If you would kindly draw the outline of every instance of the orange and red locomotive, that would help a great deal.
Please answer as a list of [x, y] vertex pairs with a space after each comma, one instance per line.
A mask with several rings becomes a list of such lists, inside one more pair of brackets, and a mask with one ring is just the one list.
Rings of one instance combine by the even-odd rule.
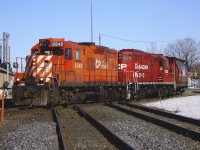
[[31, 48], [31, 54], [26, 57], [26, 67], [20, 71], [19, 70], [20, 65], [17, 59], [15, 64], [16, 70], [13, 88], [13, 100], [16, 105], [46, 105], [52, 103], [68, 103], [89, 100], [117, 100], [149, 97], [153, 95], [168, 96], [172, 95], [177, 91], [183, 92], [185, 87], [187, 86], [187, 69], [183, 61], [170, 57], [165, 57], [161, 54], [153, 54], [144, 52], [140, 50], [130, 49], [124, 49], [119, 51], [102, 46], [95, 45], [95, 43], [89, 42], [83, 42], [79, 43], [70, 41], [66, 41], [62, 38], [48, 38], [46, 39], [40, 39], [38, 43]]
[[13, 87], [13, 100], [16, 105], [20, 104], [27, 105], [45, 105], [49, 103], [61, 103], [81, 101], [92, 99], [98, 100], [100, 96], [100, 98], [108, 99], [112, 98], [126, 97], [125, 93], [125, 87], [118, 84], [118, 51], [102, 46], [98, 46], [90, 42], [86, 42], [78, 43], [70, 41], [66, 41], [61, 38], [50, 38], [48, 39], [40, 39], [38, 44], [32, 47], [31, 51], [31, 55], [26, 57], [26, 64], [25, 71], [23, 72], [16, 71], [15, 78], [15, 83]]

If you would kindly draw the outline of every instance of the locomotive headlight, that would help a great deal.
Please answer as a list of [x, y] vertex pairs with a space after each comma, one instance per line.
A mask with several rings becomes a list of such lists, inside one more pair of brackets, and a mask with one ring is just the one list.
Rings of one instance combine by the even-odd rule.
[[44, 80], [44, 78], [42, 77], [38, 80], [41, 82], [45, 81]]
[[19, 82], [20, 80], [20, 78], [17, 78], [16, 81]]
[[34, 57], [33, 59], [32, 62], [33, 60], [32, 65], [35, 66], [36, 64], [36, 59]]

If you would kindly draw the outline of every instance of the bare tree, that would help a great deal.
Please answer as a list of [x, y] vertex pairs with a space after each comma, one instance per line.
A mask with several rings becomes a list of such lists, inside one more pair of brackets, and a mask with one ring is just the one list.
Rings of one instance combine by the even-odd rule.
[[165, 54], [165, 55], [170, 56], [176, 57], [180, 59], [185, 60], [187, 62], [187, 66], [189, 70], [192, 70], [193, 66], [198, 63], [199, 63], [200, 57], [200, 43], [193, 39], [188, 37], [189, 38], [182, 39], [184, 40], [179, 40], [176, 42], [168, 44], [164, 50]]
[[147, 52], [151, 53], [155, 53], [159, 54], [163, 53], [163, 46], [161, 46], [159, 45], [158, 47], [157, 42], [151, 42], [147, 48], [146, 47]]

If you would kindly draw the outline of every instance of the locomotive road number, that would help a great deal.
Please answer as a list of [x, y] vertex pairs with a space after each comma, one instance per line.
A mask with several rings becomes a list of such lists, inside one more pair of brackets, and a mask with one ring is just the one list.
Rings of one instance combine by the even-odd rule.
[[123, 56], [123, 60], [131, 60], [131, 56]]
[[52, 42], [52, 46], [56, 47], [61, 46], [65, 45], [64, 44], [63, 42]]
[[144, 73], [140, 73], [136, 71], [135, 74], [133, 72], [133, 76], [137, 78], [145, 78], [145, 74]]
[[75, 63], [75, 68], [78, 69], [76, 68], [82, 69], [82, 64], [78, 63]]

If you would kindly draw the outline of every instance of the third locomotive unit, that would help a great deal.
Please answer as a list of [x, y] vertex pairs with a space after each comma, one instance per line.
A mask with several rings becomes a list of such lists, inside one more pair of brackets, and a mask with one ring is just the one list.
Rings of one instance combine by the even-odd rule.
[[15, 105], [46, 105], [52, 103], [60, 104], [67, 103], [82, 102], [88, 100], [93, 100], [97, 101], [106, 100], [115, 100], [136, 99], [154, 96], [168, 97], [176, 93], [182, 93], [187, 86], [187, 68], [184, 61], [178, 59], [173, 57], [165, 57], [161, 54], [154, 54], [145, 52], [140, 50], [130, 49], [123, 49], [118, 51], [107, 47], [96, 45], [90, 42], [85, 42], [79, 43], [70, 41], [66, 41], [62, 38], [49, 38], [45, 39], [40, 39], [38, 43], [31, 48], [30, 56], [29, 54], [26, 58], [26, 67], [20, 71], [19, 59], [16, 59], [15, 67], [16, 69], [13, 88], [13, 101]]

